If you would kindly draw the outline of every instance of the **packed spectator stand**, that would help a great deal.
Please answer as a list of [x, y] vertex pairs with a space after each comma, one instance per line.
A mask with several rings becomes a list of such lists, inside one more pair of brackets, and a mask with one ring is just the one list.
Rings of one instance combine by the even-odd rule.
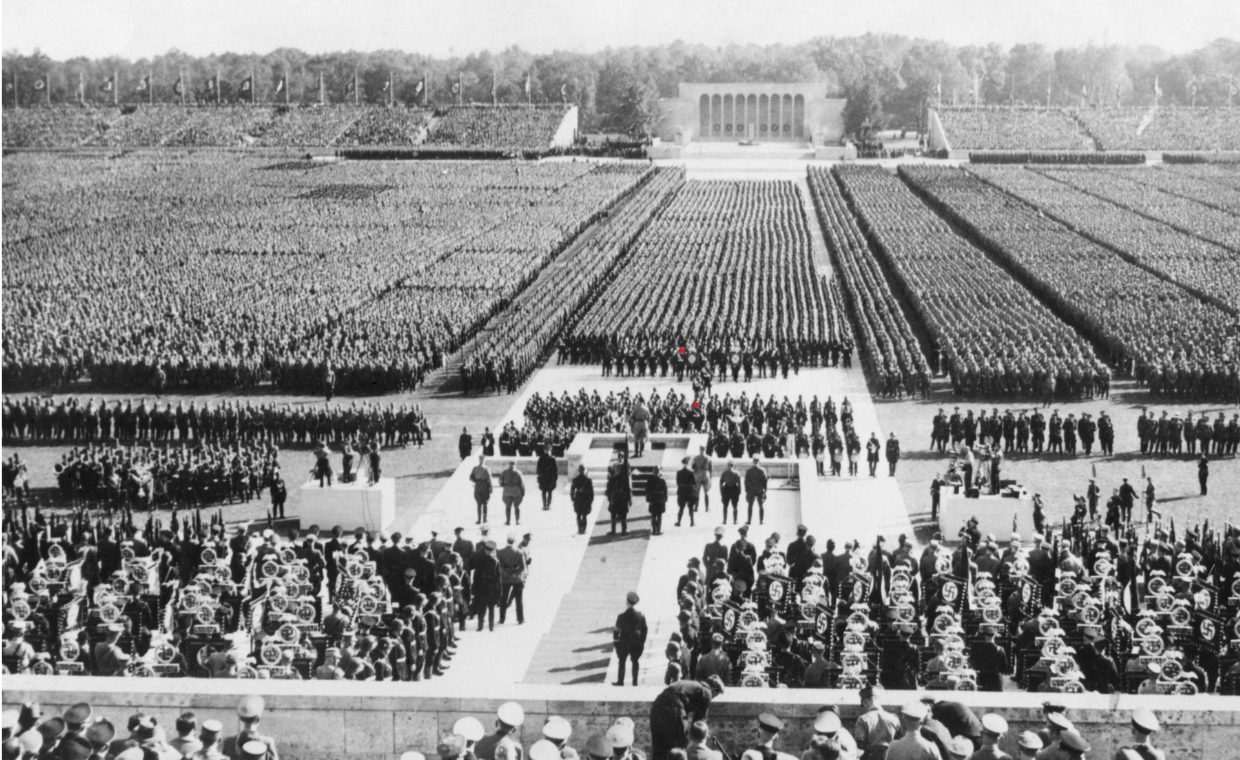
[[565, 104], [508, 106], [465, 105], [442, 108], [340, 104], [324, 105], [226, 104], [187, 105], [155, 104], [118, 107], [83, 105], [38, 106], [6, 110], [3, 126], [4, 148], [126, 148], [189, 147], [346, 148], [362, 146], [415, 147], [426, 144], [428, 148], [463, 152], [480, 151], [526, 154], [547, 154], [569, 110]]
[[1240, 150], [1240, 132], [1236, 128], [1236, 116], [1233, 108], [1172, 106], [1049, 108], [1030, 106], [997, 106], [959, 107], [941, 106], [934, 109], [950, 150], [1063, 152], [1074, 153], [1100, 151], [1174, 151], [1215, 152]]
[[1029, 107], [991, 107], [968, 108], [940, 107], [936, 111], [952, 150], [984, 150], [1007, 149], [1053, 151], [1090, 151], [1095, 149], [1093, 140], [1068, 111], [1057, 109], [1051, 110]]

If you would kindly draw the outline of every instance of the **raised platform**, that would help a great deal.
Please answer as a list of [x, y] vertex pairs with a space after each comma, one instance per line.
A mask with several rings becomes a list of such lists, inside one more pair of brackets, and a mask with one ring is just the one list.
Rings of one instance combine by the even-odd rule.
[[939, 524], [945, 540], [951, 543], [968, 520], [975, 517], [978, 521], [978, 528], [983, 536], [992, 534], [997, 541], [1005, 543], [1009, 541], [1014, 530], [1027, 542], [1034, 533], [1033, 511], [1032, 500], [1027, 494], [1021, 498], [1009, 498], [996, 495], [984, 494], [975, 499], [966, 497], [963, 492], [956, 494], [945, 487], [941, 495], [939, 515]]
[[325, 530], [339, 524], [347, 533], [357, 528], [385, 532], [394, 525], [396, 512], [395, 483], [394, 478], [380, 478], [378, 483], [372, 486], [360, 481], [346, 484], [337, 482], [327, 487], [320, 487], [317, 480], [308, 481], [300, 487], [299, 515], [303, 528], [315, 523]]
[[[500, 703], [514, 699], [524, 706], [526, 718], [517, 735], [527, 749], [538, 737], [547, 715], [562, 715], [574, 726], [569, 745], [582, 750], [589, 735], [604, 732], [617, 717], [628, 716], [635, 720], [636, 746], [650, 752], [649, 708], [662, 686], [633, 687], [510, 685], [481, 682], [450, 685], [443, 681], [388, 683], [342, 681], [320, 682], [214, 679], [195, 681], [190, 691], [182, 680], [17, 676], [4, 677], [4, 704], [38, 701], [47, 715], [58, 714], [79, 700], [90, 703], [98, 714], [119, 725], [139, 709], [170, 726], [180, 712], [193, 711], [199, 720], [220, 719], [229, 735], [235, 734], [237, 703], [242, 695], [261, 694], [266, 702], [262, 731], [274, 737], [282, 756], [305, 760], [337, 760], [341, 758], [379, 758], [395, 760], [405, 751], [416, 750], [430, 757], [456, 720], [470, 714], [489, 726]], [[1089, 757], [1110, 758], [1117, 748], [1130, 741], [1130, 711], [1141, 706], [1156, 710], [1163, 727], [1154, 743], [1175, 760], [1225, 760], [1237, 757], [1234, 740], [1240, 727], [1240, 698], [1202, 695], [1177, 700], [1171, 710], [1165, 697], [1061, 694], [1056, 699], [1066, 706], [1069, 717], [1094, 748]], [[756, 714], [771, 711], [786, 721], [777, 748], [798, 754], [808, 746], [816, 710], [822, 705], [837, 705], [848, 729], [859, 712], [857, 693], [832, 690], [748, 690], [732, 688], [714, 701], [708, 719], [712, 732], [736, 755], [755, 740]], [[976, 712], [996, 711], [1004, 716], [1011, 727], [1000, 747], [1012, 754], [1018, 732], [1043, 726], [1041, 707], [1044, 694], [953, 692], [951, 698], [972, 706]], [[913, 692], [887, 692], [886, 705], [890, 710], [921, 696]]]

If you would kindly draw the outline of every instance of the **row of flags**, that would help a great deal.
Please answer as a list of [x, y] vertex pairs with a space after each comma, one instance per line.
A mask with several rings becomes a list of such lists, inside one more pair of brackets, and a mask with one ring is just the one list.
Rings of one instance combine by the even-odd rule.
[[[250, 74], [240, 81], [236, 91], [238, 100], [255, 102], [254, 76]], [[221, 99], [221, 81], [217, 73], [206, 80], [204, 93], [209, 98]], [[139, 78], [134, 93], [153, 99], [153, 82], [151, 74]], [[112, 95], [115, 102], [119, 93], [116, 74], [107, 78], [97, 87], [101, 93]], [[424, 74], [414, 85], [413, 95], [415, 103], [424, 104], [427, 90], [427, 78]], [[358, 75], [356, 71], [353, 76], [345, 82], [344, 97], [360, 98]], [[288, 100], [289, 93], [287, 75], [282, 75], [276, 82], [273, 95]], [[463, 76], [459, 74], [449, 83], [452, 96], [459, 100], [464, 94]], [[172, 83], [172, 91], [175, 96], [183, 98], [187, 94], [186, 79], [182, 74]], [[393, 79], [390, 72], [381, 87], [381, 93], [391, 101], [394, 93]], [[44, 93], [50, 88], [49, 75], [45, 74], [33, 83], [33, 89], [37, 92]], [[522, 90], [528, 101], [532, 97], [532, 76], [527, 72], [524, 78]], [[10, 95], [16, 91], [16, 75], [4, 85], [5, 94]], [[490, 91], [493, 102], [497, 99], [498, 89], [497, 77], [493, 74]], [[79, 100], [84, 100], [86, 91], [84, 79], [79, 79], [77, 93]], [[326, 97], [323, 76], [320, 72], [319, 83], [321, 100]], [[568, 96], [568, 83], [563, 83], [560, 89], [561, 98], [566, 101]]]
[[[1231, 75], [1227, 75], [1228, 85], [1228, 105], [1230, 106], [1233, 98], [1240, 94], [1240, 87]], [[976, 71], [973, 76], [973, 95], [975, 103], [980, 103], [980, 76]], [[1195, 78], [1189, 80], [1187, 89], [1194, 103], [1198, 92], [1198, 83]], [[1156, 74], [1153, 84], [1153, 92], [1156, 100], [1164, 95], [1160, 82], [1160, 77]], [[935, 89], [937, 102], [942, 103], [942, 76], [940, 73]], [[1082, 100], [1086, 99], [1089, 93], [1088, 82], [1082, 82], [1080, 93]], [[1121, 83], [1116, 83], [1114, 96], [1117, 103], [1121, 100], [1122, 88]], [[1047, 75], [1047, 98], [1048, 106], [1051, 97], [1052, 87], [1051, 75]], [[1005, 73], [1004, 82], [1010, 81]]]

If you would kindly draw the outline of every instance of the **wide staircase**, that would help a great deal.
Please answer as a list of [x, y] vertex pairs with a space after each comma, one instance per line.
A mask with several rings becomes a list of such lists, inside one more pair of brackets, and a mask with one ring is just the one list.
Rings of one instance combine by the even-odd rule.
[[524, 678], [525, 683], [563, 684], [602, 683], [605, 679], [612, 649], [612, 629], [617, 615], [624, 611], [626, 594], [637, 587], [649, 542], [649, 518], [644, 499], [644, 479], [652, 467], [648, 465], [633, 465], [633, 503], [629, 513], [629, 535], [610, 535], [610, 523], [605, 493], [608, 466], [620, 460], [620, 450], [613, 450], [607, 465], [586, 463], [587, 472], [595, 484], [596, 495], [594, 505], [597, 519], [573, 586], [561, 602], [551, 629], [540, 641]]

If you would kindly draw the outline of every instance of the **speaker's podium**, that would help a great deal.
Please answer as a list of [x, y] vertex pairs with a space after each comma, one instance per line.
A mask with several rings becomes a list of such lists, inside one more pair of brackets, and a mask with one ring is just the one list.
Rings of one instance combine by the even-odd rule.
[[370, 531], [386, 532], [395, 521], [395, 479], [382, 476], [376, 484], [370, 486], [363, 480], [350, 483], [334, 482], [331, 486], [321, 487], [317, 479], [308, 480], [300, 489], [299, 517], [303, 528], [316, 524], [324, 531], [338, 524], [347, 532], [360, 528]]

